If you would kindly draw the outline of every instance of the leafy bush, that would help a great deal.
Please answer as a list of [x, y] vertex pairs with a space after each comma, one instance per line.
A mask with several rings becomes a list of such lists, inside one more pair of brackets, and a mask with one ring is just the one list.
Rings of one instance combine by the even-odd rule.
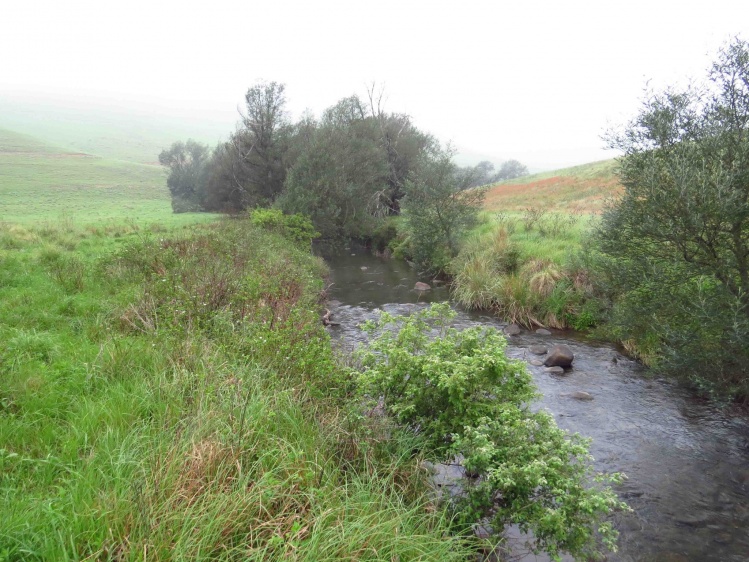
[[252, 211], [250, 216], [252, 224], [258, 227], [277, 233], [303, 247], [309, 248], [312, 240], [321, 235], [315, 229], [310, 219], [304, 215], [296, 214], [285, 215], [280, 209], [268, 208], [257, 208]]
[[614, 510], [627, 508], [608, 487], [596, 486], [593, 482], [618, 481], [621, 476], [594, 474], [586, 442], [559, 429], [547, 413], [530, 411], [529, 403], [537, 393], [522, 362], [508, 359], [505, 353], [506, 341], [495, 329], [478, 327], [459, 331], [449, 326], [454, 314], [446, 302], [406, 317], [395, 317], [383, 312], [378, 322], [368, 322], [364, 329], [373, 336], [368, 348], [358, 352], [360, 366], [356, 374], [362, 398], [373, 403], [383, 400], [386, 409], [405, 431], [418, 433], [421, 448], [428, 458], [440, 461], [463, 456], [465, 468], [478, 478], [463, 481], [464, 494], [450, 501], [457, 525], [465, 531], [489, 518], [495, 531], [513, 523], [534, 534], [535, 548], [556, 556], [564, 550], [578, 556], [595, 556], [599, 537], [607, 548], [615, 549], [616, 532], [602, 519]]
[[508, 359], [504, 353], [507, 341], [494, 329], [473, 328], [459, 332], [448, 325], [454, 315], [446, 302], [407, 317], [396, 317], [383, 312], [378, 322], [369, 322], [364, 325], [365, 332], [377, 335], [368, 348], [358, 355], [362, 369], [359, 379], [360, 391], [366, 396], [376, 401], [382, 396], [389, 410], [401, 424], [419, 431], [432, 451], [448, 451], [451, 434], [461, 432], [464, 425], [471, 425], [494, 411], [496, 401], [519, 403], [525, 402], [536, 396], [529, 376], [521, 362]]
[[379, 253], [382, 253], [391, 248], [391, 243], [397, 240], [398, 233], [398, 229], [394, 219], [390, 217], [382, 221], [373, 232], [371, 238], [371, 245], [374, 250]]

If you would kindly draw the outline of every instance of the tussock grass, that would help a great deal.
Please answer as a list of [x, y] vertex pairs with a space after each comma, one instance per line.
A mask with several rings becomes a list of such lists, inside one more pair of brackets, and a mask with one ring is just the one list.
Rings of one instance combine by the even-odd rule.
[[531, 327], [538, 326], [557, 328], [573, 327], [583, 329], [591, 327], [594, 321], [594, 308], [589, 299], [592, 290], [585, 271], [575, 266], [570, 258], [580, 247], [580, 240], [593, 219], [584, 215], [551, 213], [539, 208], [527, 208], [521, 212], [484, 213], [480, 224], [465, 243], [459, 255], [451, 265], [453, 298], [465, 308], [490, 310], [507, 321]]

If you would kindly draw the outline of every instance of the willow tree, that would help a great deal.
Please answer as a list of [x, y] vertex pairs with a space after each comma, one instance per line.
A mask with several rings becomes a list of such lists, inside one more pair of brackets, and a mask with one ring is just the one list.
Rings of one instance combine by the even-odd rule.
[[615, 301], [612, 325], [620, 337], [633, 340], [657, 367], [683, 375], [705, 390], [724, 395], [747, 396], [749, 392], [749, 44], [736, 38], [721, 50], [703, 85], [682, 90], [671, 89], [648, 95], [639, 114], [626, 127], [610, 136], [612, 146], [623, 151], [618, 174], [625, 191], [620, 199], [605, 212], [596, 240], [608, 264], [605, 281]]

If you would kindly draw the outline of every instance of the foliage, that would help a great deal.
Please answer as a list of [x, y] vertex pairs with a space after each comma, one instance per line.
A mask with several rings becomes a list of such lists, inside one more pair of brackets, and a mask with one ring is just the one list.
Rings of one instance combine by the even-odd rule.
[[199, 166], [186, 156], [167, 158], [172, 152], [194, 144], [175, 143], [174, 148], [164, 152], [165, 163], [175, 169], [171, 182], [173, 206], [177, 210], [204, 210], [235, 213], [254, 207], [266, 207], [275, 204], [289, 214], [306, 214], [324, 239], [368, 238], [385, 216], [399, 215], [408, 180], [426, 152], [435, 148], [434, 139], [414, 126], [409, 116], [385, 111], [381, 95], [375, 95], [374, 89], [368, 90], [368, 103], [355, 95], [342, 99], [324, 112], [319, 121], [307, 112], [296, 124], [289, 121], [285, 111], [285, 86], [275, 82], [261, 82], [250, 88], [245, 96], [246, 110], [240, 125], [227, 141], [220, 143], [208, 158], [201, 157]]
[[452, 258], [457, 255], [462, 238], [469, 228], [476, 223], [485, 192], [482, 188], [464, 190], [460, 183], [461, 175], [458, 168], [452, 161], [452, 151], [435, 148], [430, 153], [423, 156], [418, 166], [406, 185], [406, 197], [404, 201], [405, 229], [411, 240], [411, 253], [416, 264], [423, 269], [438, 272], [444, 271]]
[[346, 97], [325, 111], [319, 123], [309, 118], [299, 125], [292, 149], [295, 153], [279, 205], [288, 212], [303, 212], [310, 215], [315, 226], [326, 239], [367, 238], [385, 216], [398, 214], [406, 180], [423, 152], [433, 143], [431, 138], [414, 127], [407, 116], [385, 112], [380, 103], [371, 94], [368, 106], [357, 96]]
[[660, 368], [674, 373], [687, 363], [691, 372], [701, 372], [699, 385], [728, 396], [749, 396], [749, 373], [745, 356], [749, 310], [749, 205], [746, 188], [749, 176], [749, 44], [736, 39], [721, 50], [703, 88], [649, 94], [639, 115], [620, 132], [611, 134], [611, 143], [625, 152], [620, 164], [619, 177], [625, 189], [623, 197], [607, 210], [596, 236], [596, 246], [603, 255], [599, 263], [599, 284], [615, 304], [612, 323], [621, 338], [652, 344], [653, 362]]
[[314, 228], [309, 218], [301, 214], [284, 215], [282, 211], [278, 209], [272, 209], [256, 208], [250, 214], [250, 219], [253, 225], [279, 234], [304, 248], [309, 248], [313, 239], [320, 235]]
[[375, 121], [352, 109], [359, 106], [357, 100], [345, 99], [327, 111], [322, 123], [313, 130], [301, 147], [299, 156], [289, 171], [285, 192], [278, 204], [288, 212], [302, 212], [310, 216], [316, 228], [328, 239], [334, 239], [363, 236], [373, 229], [374, 217], [386, 213], [380, 204], [380, 194], [386, 189], [388, 168], [386, 154], [380, 144]]
[[159, 163], [170, 168], [167, 184], [172, 198], [172, 208], [175, 213], [201, 211], [204, 206], [206, 180], [208, 171], [207, 164], [211, 155], [208, 147], [189, 139], [186, 143], [176, 142], [168, 149], [162, 151], [159, 155]]
[[285, 158], [292, 129], [285, 112], [285, 85], [275, 82], [258, 82], [245, 93], [245, 112], [242, 117], [241, 127], [224, 143], [217, 150], [207, 188], [209, 195], [206, 199], [208, 210], [239, 211], [248, 208], [270, 205], [282, 192], [288, 166]]
[[489, 517], [495, 531], [513, 523], [533, 532], [536, 548], [555, 556], [564, 550], [585, 557], [595, 553], [597, 536], [601, 537], [607, 547], [613, 548], [616, 533], [601, 519], [615, 509], [626, 508], [610, 489], [591, 485], [591, 479], [617, 481], [620, 476], [593, 475], [585, 441], [558, 429], [547, 413], [530, 411], [529, 403], [536, 394], [532, 381], [521, 362], [508, 359], [505, 354], [506, 341], [496, 330], [478, 327], [459, 331], [449, 326], [454, 314], [444, 302], [407, 317], [395, 317], [383, 312], [378, 322], [369, 322], [364, 327], [373, 337], [368, 348], [359, 352], [358, 384], [361, 395], [373, 403], [382, 400], [387, 410], [405, 430], [419, 433], [421, 447], [429, 458], [440, 461], [456, 455], [464, 458], [464, 467], [477, 478], [463, 481], [465, 494], [452, 501], [456, 523], [467, 529]]
[[449, 447], [451, 434], [461, 432], [464, 425], [472, 425], [492, 412], [496, 401], [526, 402], [534, 396], [530, 378], [521, 362], [508, 360], [504, 353], [506, 342], [495, 330], [475, 328], [459, 332], [448, 326], [453, 315], [447, 303], [433, 306], [425, 312], [407, 317], [395, 317], [383, 312], [378, 322], [370, 322], [364, 325], [365, 332], [380, 334], [371, 343], [369, 348], [358, 356], [362, 368], [359, 383], [364, 394], [375, 399], [383, 397], [388, 409], [400, 423], [422, 433], [427, 446], [437, 454], [444, 453]]
[[518, 178], [529, 174], [528, 168], [523, 164], [516, 160], [512, 159], [502, 163], [499, 170], [493, 178], [494, 182]]
[[576, 434], [571, 436], [557, 427], [551, 415], [544, 411], [532, 413], [514, 403], [499, 404], [490, 417], [481, 419], [478, 425], [465, 427], [463, 434], [455, 436], [454, 450], [465, 457], [464, 464], [468, 472], [481, 476], [466, 484], [466, 496], [457, 500], [458, 517], [467, 526], [489, 515], [492, 528], [499, 529], [509, 524], [517, 524], [522, 532], [533, 532], [535, 550], [545, 552], [555, 557], [566, 551], [581, 559], [593, 558], [599, 554], [596, 542], [600, 539], [607, 549], [616, 551], [617, 532], [612, 529], [610, 522], [600, 520], [615, 510], [627, 510], [626, 506], [610, 488], [590, 484], [594, 481], [619, 483], [623, 477], [618, 474], [611, 475], [593, 474], [592, 459], [588, 452], [588, 443]]
[[[488, 224], [489, 231], [484, 234], [474, 233], [467, 241], [457, 257], [450, 263], [449, 271], [452, 275], [452, 297], [460, 304], [470, 309], [483, 309], [491, 311], [508, 321], [527, 326], [546, 326], [556, 328], [573, 327], [577, 329], [587, 329], [593, 327], [600, 317], [599, 305], [592, 293], [585, 266], [572, 259], [573, 254], [569, 252], [570, 243], [576, 246], [571, 229], [570, 217], [561, 217], [558, 224], [554, 214], [541, 213], [539, 218], [532, 217], [535, 230], [526, 230], [531, 209], [522, 216], [525, 225], [522, 231], [515, 228], [520, 220], [504, 214], [495, 222]], [[560, 245], [563, 250], [561, 258], [549, 252], [553, 245]], [[506, 229], [509, 224], [512, 234]]]

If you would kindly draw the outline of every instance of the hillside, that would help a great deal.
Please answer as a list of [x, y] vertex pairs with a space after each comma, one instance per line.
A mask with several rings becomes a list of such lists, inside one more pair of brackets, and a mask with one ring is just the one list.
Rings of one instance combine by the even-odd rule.
[[606, 198], [615, 195], [621, 187], [615, 175], [616, 160], [611, 159], [553, 171], [536, 174], [508, 181], [492, 186], [487, 193], [484, 205], [486, 209], [491, 211], [508, 210], [519, 210], [538, 206], [556, 209], [590, 213], [599, 213]]
[[177, 115], [169, 108], [121, 108], [113, 101], [108, 103], [85, 100], [60, 100], [29, 98], [14, 98], [0, 94], [0, 128], [19, 132], [41, 139], [72, 152], [83, 152], [104, 158], [150, 164], [157, 162], [159, 152], [175, 141], [191, 138], [213, 146], [232, 131], [237, 115], [229, 110], [228, 115], [206, 116], [191, 115], [187, 113]]
[[164, 169], [157, 165], [150, 165], [99, 157], [66, 149], [32, 136], [0, 128], [0, 221], [19, 222], [65, 218], [90, 221], [113, 218], [125, 218], [137, 220], [154, 220], [171, 214], [169, 196], [165, 183]]

